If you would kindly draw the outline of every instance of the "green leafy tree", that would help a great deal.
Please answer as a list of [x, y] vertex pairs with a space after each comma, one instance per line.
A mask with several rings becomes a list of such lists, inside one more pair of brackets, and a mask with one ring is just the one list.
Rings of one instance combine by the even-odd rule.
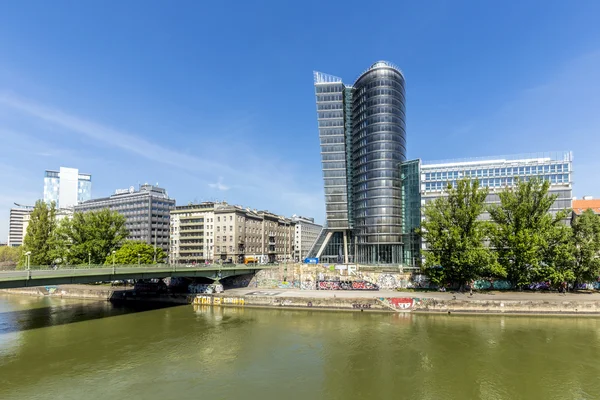
[[485, 208], [485, 200], [489, 190], [480, 187], [479, 182], [464, 179], [457, 182], [456, 187], [448, 186], [448, 196], [441, 197], [426, 205], [424, 212], [425, 219], [418, 232], [427, 244], [424, 254], [425, 258], [424, 271], [434, 283], [453, 282], [459, 283], [462, 287], [466, 283], [483, 275], [503, 276], [503, 271], [499, 269], [493, 254], [484, 243], [486, 238], [487, 224], [479, 219]]
[[507, 274], [508, 279], [515, 285], [524, 285], [540, 279], [561, 279], [560, 274], [568, 272], [568, 232], [562, 221], [569, 212], [565, 211], [552, 215], [549, 211], [557, 196], [548, 194], [549, 182], [536, 179], [526, 181], [517, 181], [516, 187], [507, 189], [499, 193], [500, 204], [489, 207], [491, 218], [494, 223], [491, 227], [491, 244], [497, 253], [498, 260]]
[[[154, 264], [155, 250], [154, 246], [148, 244], [143, 242], [135, 241], [126, 241], [119, 249], [115, 251], [114, 258], [115, 264], [123, 265], [144, 264]], [[156, 262], [159, 263], [164, 262], [166, 255], [162, 248], [156, 247]], [[109, 265], [113, 263], [113, 258], [112, 254], [106, 257], [105, 264]]]
[[596, 280], [600, 272], [600, 216], [595, 214], [592, 210], [588, 209], [579, 216], [575, 217], [572, 223], [572, 242], [574, 258], [573, 273], [574, 284]]
[[99, 211], [81, 212], [75, 212], [71, 218], [62, 220], [57, 232], [58, 242], [57, 251], [64, 264], [80, 265], [85, 264], [103, 264], [108, 254], [120, 247], [129, 234], [125, 226], [125, 217], [114, 211], [104, 209]]
[[35, 205], [33, 210], [30, 215], [30, 219], [22, 248], [23, 254], [19, 262], [19, 266], [24, 266], [26, 263], [25, 253], [30, 251], [30, 265], [49, 265], [53, 263], [53, 251], [55, 243], [56, 217], [56, 207], [54, 201], [49, 205], [42, 200], [38, 200]]
[[574, 261], [574, 255], [572, 239], [572, 229], [568, 226], [562, 223], [558, 223], [550, 229], [543, 233], [545, 244], [542, 249], [541, 263], [532, 269], [533, 275], [532, 280], [538, 282], [545, 281], [549, 281], [552, 285], [557, 286], [563, 282], [569, 282], [573, 281], [575, 277], [573, 273]]
[[0, 246], [0, 267], [15, 267], [19, 262], [22, 252], [22, 248], [20, 247], [4, 246]]

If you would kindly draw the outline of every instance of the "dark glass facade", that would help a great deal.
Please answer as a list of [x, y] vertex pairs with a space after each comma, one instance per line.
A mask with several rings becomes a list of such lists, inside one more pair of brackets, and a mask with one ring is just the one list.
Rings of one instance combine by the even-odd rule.
[[[357, 263], [372, 264], [403, 264], [403, 195], [400, 164], [406, 160], [405, 97], [405, 80], [399, 69], [386, 62], [377, 62], [361, 75], [352, 86], [345, 86], [340, 78], [315, 72], [315, 85], [323, 170], [328, 231], [342, 232], [345, 263], [354, 258]], [[327, 256], [339, 258], [336, 253]], [[326, 250], [333, 250], [327, 245]]]

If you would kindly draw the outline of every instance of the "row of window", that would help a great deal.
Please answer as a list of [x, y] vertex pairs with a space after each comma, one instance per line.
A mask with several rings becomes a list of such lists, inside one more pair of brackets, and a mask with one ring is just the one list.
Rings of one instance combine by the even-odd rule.
[[354, 114], [358, 116], [357, 119], [359, 121], [369, 116], [380, 114], [386, 114], [401, 115], [405, 120], [405, 114], [403, 110], [397, 107], [389, 105], [381, 105], [369, 107], [363, 106], [356, 110]]
[[[401, 198], [401, 189], [398, 187], [393, 187], [391, 186], [383, 188], [370, 189], [366, 189], [367, 182], [355, 187], [354, 198], [355, 201], [377, 197], [392, 197]], [[394, 181], [387, 181], [390, 185], [394, 183]]]
[[354, 138], [353, 145], [355, 149], [370, 143], [381, 141], [393, 142], [397, 142], [401, 144], [405, 147], [406, 143], [404, 135], [399, 133], [393, 133], [388, 131], [386, 132], [376, 133], [368, 135], [364, 135], [365, 137], [359, 140]]
[[319, 120], [318, 122], [318, 126], [321, 127], [343, 127], [344, 125], [344, 120], [342, 119], [336, 119], [334, 120]]
[[339, 102], [335, 102], [337, 103], [321, 103], [317, 104], [317, 109], [318, 111], [325, 110], [339, 110], [343, 109], [343, 103]]
[[[364, 164], [369, 163], [373, 161], [388, 160], [397, 161], [398, 164], [403, 160], [403, 156], [404, 152], [398, 151], [394, 152], [386, 151], [381, 151], [377, 152], [374, 152], [363, 155], [358, 157], [359, 158], [354, 158], [354, 166], [358, 168]], [[335, 154], [334, 152], [330, 154]]]
[[405, 153], [405, 148], [403, 144], [393, 141], [378, 141], [359, 147], [355, 147], [352, 154], [354, 159], [355, 158], [374, 152], [389, 151], [399, 152], [403, 154]]
[[336, 127], [338, 128], [326, 128], [320, 127], [319, 132], [320, 137], [325, 136], [333, 136], [337, 135], [341, 136], [345, 136], [345, 133], [344, 128]]
[[353, 105], [356, 107], [361, 105], [364, 102], [374, 98], [376, 96], [385, 96], [394, 97], [400, 99], [405, 104], [405, 99], [404, 95], [403, 90], [398, 90], [394, 88], [388, 87], [378, 87], [370, 90], [365, 93], [361, 92], [359, 96], [354, 96], [355, 101]]
[[341, 143], [340, 144], [328, 145], [322, 145], [321, 148], [321, 153], [341, 152], [345, 152], [345, 144]]
[[321, 119], [341, 118], [345, 117], [344, 116], [344, 112], [340, 110], [341, 111], [322, 111], [318, 112], [318, 118]]
[[[510, 177], [505, 178], [493, 178], [479, 179], [480, 185], [485, 187], [500, 188], [508, 186], [512, 186], [515, 184], [516, 178]], [[527, 181], [532, 178], [537, 177], [545, 181], [548, 181], [553, 184], [569, 183], [569, 174], [556, 174], [554, 175], [532, 176], [527, 176], [520, 179]], [[449, 183], [455, 186], [456, 184], [456, 179], [448, 182], [438, 181], [440, 182], [429, 182], [425, 183], [425, 191], [439, 191], [445, 189]]]
[[330, 85], [315, 85], [315, 92], [318, 93], [340, 93], [344, 90], [344, 86], [340, 84], [332, 84]]
[[[404, 118], [401, 118], [395, 115], [389, 114], [383, 114], [381, 115], [377, 115], [366, 118], [355, 124], [354, 124], [353, 128], [354, 132], [365, 128], [372, 124], [383, 123], [389, 123], [396, 124], [401, 126], [405, 126]], [[322, 121], [325, 122], [335, 122], [333, 121]], [[320, 120], [319, 124], [322, 122]], [[333, 124], [329, 126], [334, 126]]]
[[367, 92], [374, 88], [385, 87], [392, 87], [400, 91], [404, 91], [404, 86], [402, 81], [396, 76], [390, 78], [392, 79], [373, 79], [362, 85], [358, 88], [354, 90], [353, 95], [355, 98], [363, 95], [363, 93]]
[[334, 144], [345, 144], [345, 137], [342, 135], [336, 135], [334, 136], [325, 136], [320, 138], [320, 141], [321, 145]]
[[354, 131], [352, 138], [353, 138], [353, 141], [358, 141], [366, 138], [371, 136], [371, 134], [379, 132], [389, 132], [399, 134], [404, 139], [406, 135], [405, 130], [403, 126], [392, 124], [379, 124], [366, 127], [361, 130]]
[[355, 111], [358, 107], [358, 111], [377, 105], [392, 105], [402, 110], [404, 109], [404, 103], [395, 97], [389, 96], [377, 96], [372, 98], [364, 97], [361, 99], [362, 101], [356, 103]]
[[471, 177], [513, 176], [518, 175], [536, 175], [554, 173], [569, 172], [569, 163], [563, 164], [542, 165], [532, 166], [509, 167], [499, 168], [486, 168], [470, 169], [458, 171], [447, 171], [431, 172], [425, 173], [425, 180], [458, 179], [464, 176]]
[[336, 101], [338, 102], [342, 102], [343, 98], [343, 96], [340, 92], [339, 94], [318, 94], [316, 95], [317, 101], [317, 103], [324, 102], [332, 102]]

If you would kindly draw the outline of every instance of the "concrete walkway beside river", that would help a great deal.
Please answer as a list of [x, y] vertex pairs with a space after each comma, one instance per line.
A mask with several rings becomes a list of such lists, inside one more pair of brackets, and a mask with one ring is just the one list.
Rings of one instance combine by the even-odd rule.
[[315, 290], [281, 289], [241, 288], [227, 289], [224, 294], [243, 296], [253, 295], [283, 297], [318, 298], [360, 298], [364, 299], [397, 297], [418, 298], [426, 298], [442, 300], [460, 300], [495, 301], [499, 300], [530, 301], [600, 301], [600, 292], [581, 292], [562, 294], [554, 292], [545, 293], [543, 292], [502, 292], [498, 291], [486, 292], [474, 292], [471, 297], [468, 292], [463, 293], [457, 292], [445, 292], [427, 291], [417, 292], [409, 291], [405, 292], [401, 291], [385, 290], [370, 291], [352, 290]]

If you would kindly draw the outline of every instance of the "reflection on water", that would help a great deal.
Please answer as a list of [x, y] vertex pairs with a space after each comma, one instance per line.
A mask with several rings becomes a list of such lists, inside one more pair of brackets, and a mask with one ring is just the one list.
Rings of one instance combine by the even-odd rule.
[[115, 307], [109, 304], [0, 296], [0, 399], [38, 399], [53, 397], [65, 399], [101, 399], [124, 398], [163, 399], [176, 397], [238, 399], [386, 399], [593, 399], [600, 398], [596, 380], [600, 375], [600, 318], [571, 318], [389, 314], [280, 310], [198, 306], [183, 306], [159, 309]]

